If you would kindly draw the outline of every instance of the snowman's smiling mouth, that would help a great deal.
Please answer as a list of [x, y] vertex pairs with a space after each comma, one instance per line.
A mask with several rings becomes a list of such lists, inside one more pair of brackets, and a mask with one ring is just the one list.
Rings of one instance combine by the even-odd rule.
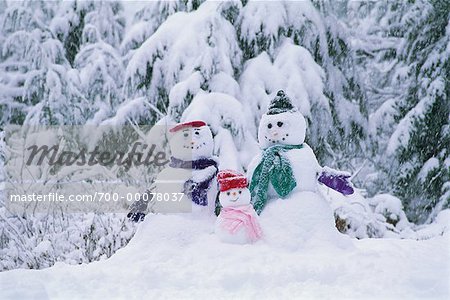
[[268, 136], [265, 136], [265, 139], [274, 144], [277, 143], [284, 142], [285, 140], [289, 135], [290, 134], [285, 134], [283, 138], [282, 136], [280, 140], [280, 138], [276, 139], [275, 140], [272, 136], [272, 140], [271, 138], [268, 138]]
[[239, 197], [237, 197], [237, 198], [233, 200], [231, 199], [230, 198], [230, 202], [237, 202], [238, 199], [239, 201]]
[[202, 142], [204, 143], [201, 143], [198, 145], [194, 147], [195, 146], [190, 146], [184, 145], [183, 148], [188, 149], [195, 150], [193, 149], [197, 150], [201, 148], [206, 145], [206, 142]]

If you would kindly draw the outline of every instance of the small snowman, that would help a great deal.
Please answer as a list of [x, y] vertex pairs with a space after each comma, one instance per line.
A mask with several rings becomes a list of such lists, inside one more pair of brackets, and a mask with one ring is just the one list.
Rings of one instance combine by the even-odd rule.
[[246, 244], [255, 242], [262, 237], [262, 232], [257, 215], [251, 204], [251, 199], [247, 180], [245, 176], [237, 172], [230, 170], [224, 170], [219, 172], [218, 179], [220, 191], [219, 200], [222, 207], [219, 215], [216, 221], [215, 232], [222, 242], [237, 244]]
[[[151, 201], [137, 201], [132, 206], [128, 217], [134, 221], [140, 221], [145, 217], [145, 213], [148, 208], [148, 202], [152, 203], [152, 211], [160, 213], [170, 213], [196, 211], [207, 211], [213, 213], [215, 209], [215, 204], [218, 192], [216, 176], [218, 171], [218, 164], [217, 159], [213, 154], [214, 143], [211, 131], [209, 127], [205, 122], [197, 120], [178, 124], [171, 128], [168, 135], [171, 154], [169, 165], [159, 173], [151, 188], [147, 192], [148, 195], [169, 195], [170, 201], [158, 201], [157, 199], [151, 199]], [[172, 201], [178, 195], [184, 194], [182, 201]]]

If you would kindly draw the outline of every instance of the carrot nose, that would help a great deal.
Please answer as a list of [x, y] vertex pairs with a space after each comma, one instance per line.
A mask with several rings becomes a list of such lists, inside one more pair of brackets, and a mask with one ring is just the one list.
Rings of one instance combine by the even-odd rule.
[[277, 136], [278, 134], [276, 131], [274, 134], [273, 132], [273, 136]]
[[232, 196], [236, 196], [237, 193], [235, 192], [231, 193], [234, 195]]
[[194, 145], [195, 143], [196, 142], [192, 141], [191, 144]]

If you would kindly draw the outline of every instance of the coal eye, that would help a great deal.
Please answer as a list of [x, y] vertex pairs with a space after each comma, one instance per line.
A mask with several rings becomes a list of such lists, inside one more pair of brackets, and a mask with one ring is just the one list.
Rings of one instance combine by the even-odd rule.
[[188, 137], [189, 134], [188, 133], [184, 133], [184, 137]]
[[283, 122], [277, 122], [277, 126], [280, 127], [284, 126], [283, 125]]
[[270, 123], [266, 126], [270, 129], [272, 128], [272, 124]]
[[227, 192], [228, 197], [230, 194], [230, 192]]
[[239, 191], [239, 194], [243, 193], [241, 192], [243, 191]]

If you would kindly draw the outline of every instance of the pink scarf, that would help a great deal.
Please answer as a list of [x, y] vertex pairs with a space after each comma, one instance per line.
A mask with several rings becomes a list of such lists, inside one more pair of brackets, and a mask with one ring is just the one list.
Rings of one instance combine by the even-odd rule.
[[221, 209], [220, 217], [223, 219], [222, 226], [225, 229], [231, 234], [235, 234], [237, 232], [243, 227], [245, 228], [249, 238], [253, 242], [259, 240], [262, 236], [262, 230], [257, 219], [256, 214], [251, 204], [235, 207], [226, 207]]

